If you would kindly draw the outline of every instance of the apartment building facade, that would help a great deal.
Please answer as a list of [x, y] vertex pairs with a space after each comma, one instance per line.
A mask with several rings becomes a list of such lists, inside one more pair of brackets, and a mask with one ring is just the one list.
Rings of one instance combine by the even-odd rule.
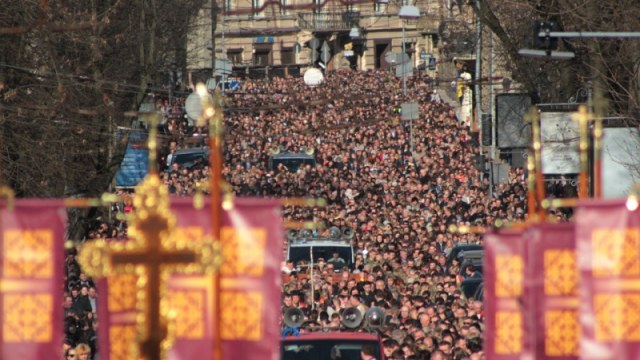
[[[269, 71], [277, 71], [281, 73], [298, 72], [309, 66], [321, 66], [330, 70], [348, 67], [359, 70], [386, 68], [394, 65], [387, 53], [401, 54], [404, 40], [406, 52], [413, 66], [426, 71], [435, 72], [438, 68], [428, 65], [431, 57], [431, 65], [448, 63], [454, 57], [473, 60], [474, 17], [471, 8], [457, 5], [458, 0], [389, 0], [369, 1], [345, 0], [218, 0], [216, 15], [215, 48], [211, 46], [211, 30], [212, 18], [211, 3], [203, 8], [189, 35], [188, 48], [188, 71], [211, 71], [213, 50], [217, 59], [228, 62], [233, 68], [234, 74], [262, 74]], [[414, 5], [420, 10], [419, 19], [402, 19], [397, 15], [403, 5]]]

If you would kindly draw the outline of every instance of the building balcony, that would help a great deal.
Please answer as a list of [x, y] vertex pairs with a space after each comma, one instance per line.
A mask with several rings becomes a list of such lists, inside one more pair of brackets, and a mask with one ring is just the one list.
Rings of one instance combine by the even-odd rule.
[[347, 31], [359, 24], [360, 16], [360, 12], [352, 11], [345, 11], [347, 12], [333, 13], [327, 13], [323, 12], [319, 13], [307, 12], [302, 12], [298, 13], [298, 26], [300, 29], [315, 32], [324, 32]]

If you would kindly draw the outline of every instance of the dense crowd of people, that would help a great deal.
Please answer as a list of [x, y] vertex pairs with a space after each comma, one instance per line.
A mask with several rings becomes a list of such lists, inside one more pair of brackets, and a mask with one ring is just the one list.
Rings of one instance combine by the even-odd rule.
[[[409, 79], [407, 96], [403, 96], [399, 80], [386, 70], [360, 72], [346, 71], [328, 72], [324, 84], [310, 88], [299, 78], [275, 78], [268, 80], [244, 80], [238, 90], [227, 92], [223, 175], [237, 196], [284, 197], [301, 196], [327, 199], [327, 207], [289, 207], [284, 209], [285, 221], [312, 221], [325, 226], [317, 231], [320, 237], [331, 227], [354, 229], [355, 263], [337, 262], [333, 259], [316, 259], [314, 270], [317, 275], [312, 280], [308, 263], [283, 262], [283, 312], [294, 306], [304, 311], [306, 323], [301, 331], [340, 330], [341, 317], [347, 307], [357, 307], [362, 313], [374, 306], [385, 311], [384, 325], [378, 330], [383, 338], [384, 352], [389, 359], [478, 359], [482, 357], [483, 303], [465, 295], [460, 290], [460, 279], [482, 275], [472, 269], [461, 269], [460, 261], [446, 259], [456, 244], [482, 244], [482, 237], [476, 233], [450, 231], [451, 226], [490, 226], [498, 219], [517, 221], [525, 218], [527, 211], [524, 169], [513, 169], [508, 182], [496, 185], [490, 192], [490, 183], [481, 166], [479, 147], [468, 126], [457, 118], [454, 105], [443, 102], [423, 74]], [[161, 126], [166, 146], [161, 157], [161, 177], [172, 194], [187, 196], [193, 194], [208, 177], [209, 170], [207, 162], [197, 162], [187, 169], [171, 163], [172, 154], [187, 147], [202, 146], [207, 129], [198, 127], [184, 116], [184, 98], [158, 98], [156, 106], [165, 118]], [[81, 272], [71, 251], [67, 260], [67, 348], [87, 344], [95, 354], [95, 287]], [[316, 162], [293, 169], [281, 165], [271, 169], [269, 159], [273, 152], [312, 153]], [[98, 221], [88, 234], [88, 239], [126, 237], [126, 222], [116, 221]], [[409, 100], [418, 102], [420, 117], [412, 122], [401, 120], [400, 104]], [[114, 215], [132, 211], [131, 202], [124, 202], [113, 206]]]

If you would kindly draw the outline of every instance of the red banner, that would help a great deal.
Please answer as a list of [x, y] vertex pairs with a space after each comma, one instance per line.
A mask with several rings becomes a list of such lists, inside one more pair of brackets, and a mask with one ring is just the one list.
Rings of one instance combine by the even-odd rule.
[[576, 261], [575, 240], [575, 227], [573, 223], [543, 223], [534, 226], [528, 230], [526, 234], [528, 258], [525, 292], [527, 293], [524, 311], [526, 312], [527, 333], [535, 359], [577, 359], [579, 352], [578, 289], [578, 273]]
[[637, 359], [640, 352], [640, 211], [631, 212], [626, 209], [624, 201], [590, 201], [579, 204], [576, 227], [577, 237], [578, 263], [581, 279], [580, 296], [580, 322], [582, 329], [580, 345], [581, 359]]
[[524, 294], [524, 282], [526, 253], [524, 244], [522, 231], [516, 230], [505, 230], [498, 233], [489, 233], [485, 235], [484, 285], [485, 307], [485, 341], [484, 348], [487, 359], [519, 359], [524, 355], [526, 348], [526, 339], [524, 335], [524, 314], [521, 306]]
[[[223, 211], [221, 239], [224, 262], [221, 268], [221, 323], [224, 358], [249, 360], [256, 359], [272, 359], [279, 357], [279, 312], [272, 310], [280, 307], [281, 276], [280, 271], [283, 234], [279, 200], [245, 199], [235, 199], [233, 210]], [[209, 276], [172, 275], [169, 280], [168, 303], [174, 317], [171, 326], [175, 340], [168, 354], [169, 360], [211, 359], [213, 355], [213, 278]], [[111, 309], [111, 303], [127, 302], [122, 298], [127, 288], [135, 290], [135, 275], [130, 280], [108, 277], [108, 311], [103, 308], [101, 315], [101, 332], [108, 332], [108, 336], [101, 336], [101, 359], [127, 359], [135, 339], [135, 299], [130, 303]], [[171, 236], [173, 239], [186, 238], [195, 243], [209, 239], [210, 233], [211, 213], [208, 206], [202, 209], [195, 209], [191, 198], [173, 198], [171, 206], [176, 218], [177, 228]]]
[[1, 359], [39, 360], [59, 358], [62, 354], [63, 332], [62, 286], [64, 282], [63, 274], [64, 266], [64, 234], [66, 215], [62, 201], [52, 200], [16, 200], [13, 209], [3, 207], [0, 211], [0, 354]]

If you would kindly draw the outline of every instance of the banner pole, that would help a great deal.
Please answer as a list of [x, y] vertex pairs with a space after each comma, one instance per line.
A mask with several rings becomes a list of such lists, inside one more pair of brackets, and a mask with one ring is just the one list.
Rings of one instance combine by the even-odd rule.
[[540, 147], [540, 139], [536, 139], [536, 124], [538, 120], [538, 113], [535, 107], [531, 107], [528, 113], [525, 117], [526, 122], [530, 123], [533, 129], [532, 134], [531, 146], [528, 152], [527, 161], [527, 213], [529, 221], [534, 221], [537, 214], [538, 208], [536, 188], [538, 186], [537, 173], [540, 169], [536, 169], [536, 156], [537, 152], [535, 148], [536, 146]]
[[[211, 207], [211, 228], [213, 240], [221, 245], [220, 241], [221, 227], [221, 184], [222, 178], [221, 131], [223, 114], [222, 105], [222, 94], [216, 93], [212, 106], [214, 107], [214, 115], [209, 119], [210, 161], [210, 185]], [[213, 360], [222, 360], [223, 356], [221, 330], [221, 306], [220, 302], [221, 298], [221, 278], [219, 270], [213, 274], [213, 294], [214, 298], [213, 305], [213, 326], [215, 335], [213, 341]]]
[[589, 146], [588, 129], [589, 122], [592, 117], [585, 105], [580, 105], [577, 112], [572, 115], [572, 119], [578, 122], [580, 131], [579, 151], [580, 153], [580, 168], [578, 190], [578, 197], [581, 199], [587, 198], [589, 186], [588, 181], [588, 161], [589, 157], [588, 150]]
[[546, 210], [540, 205], [546, 196], [546, 192], [544, 180], [544, 176], [542, 166], [542, 156], [541, 152], [542, 148], [541, 130], [540, 117], [540, 111], [532, 107], [532, 114], [533, 147], [534, 163], [535, 184], [536, 198], [536, 207], [538, 214], [538, 221], [543, 221], [546, 216]]

